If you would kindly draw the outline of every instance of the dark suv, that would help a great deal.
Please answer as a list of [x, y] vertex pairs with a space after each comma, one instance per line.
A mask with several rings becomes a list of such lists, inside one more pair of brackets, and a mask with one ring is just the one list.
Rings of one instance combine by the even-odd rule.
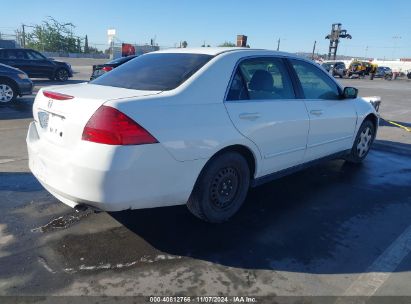
[[68, 63], [56, 61], [48, 58], [35, 50], [27, 49], [0, 49], [0, 63], [15, 67], [25, 72], [32, 78], [48, 78], [52, 80], [64, 81], [68, 80], [68, 78], [74, 76], [71, 67]]

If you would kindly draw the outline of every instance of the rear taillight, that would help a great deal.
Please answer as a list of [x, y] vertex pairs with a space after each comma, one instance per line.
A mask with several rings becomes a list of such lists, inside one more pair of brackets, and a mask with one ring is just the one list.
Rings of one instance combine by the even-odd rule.
[[137, 145], [158, 143], [158, 141], [146, 130], [129, 117], [116, 109], [108, 106], [101, 106], [93, 115], [89, 120], [83, 131], [82, 138], [83, 140], [110, 145]]
[[46, 97], [56, 100], [67, 100], [72, 99], [75, 97], [68, 95], [64, 94], [50, 91], [43, 91], [43, 95]]
[[103, 71], [108, 72], [112, 70], [113, 68], [114, 67], [106, 66], [102, 68]]

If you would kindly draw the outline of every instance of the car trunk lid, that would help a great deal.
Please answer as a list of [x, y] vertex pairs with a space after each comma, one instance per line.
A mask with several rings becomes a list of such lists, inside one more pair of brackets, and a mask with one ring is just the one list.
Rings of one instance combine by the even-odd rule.
[[[70, 147], [74, 147], [81, 139], [83, 129], [86, 124], [95, 111], [106, 102], [110, 100], [133, 98], [137, 99], [144, 96], [159, 94], [161, 91], [142, 91], [120, 88], [96, 85], [86, 83], [69, 86], [56, 86], [41, 89], [37, 95], [33, 107], [33, 114], [39, 134], [40, 138], [53, 143], [59, 146]], [[54, 93], [63, 95], [62, 99], [52, 97]]]

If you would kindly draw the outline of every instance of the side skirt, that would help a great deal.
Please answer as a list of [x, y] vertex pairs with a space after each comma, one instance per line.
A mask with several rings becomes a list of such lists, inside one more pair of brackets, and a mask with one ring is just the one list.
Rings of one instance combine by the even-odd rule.
[[252, 181], [251, 187], [256, 187], [261, 185], [283, 177], [305, 169], [324, 162], [337, 159], [342, 158], [350, 153], [350, 149], [339, 152], [314, 160], [285, 169], [276, 172], [257, 178]]

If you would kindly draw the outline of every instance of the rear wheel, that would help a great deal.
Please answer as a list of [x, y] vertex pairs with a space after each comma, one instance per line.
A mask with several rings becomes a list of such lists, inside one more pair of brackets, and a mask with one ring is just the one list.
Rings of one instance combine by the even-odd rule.
[[0, 104], [4, 104], [13, 102], [16, 98], [18, 93], [17, 92], [17, 88], [16, 90], [14, 83], [13, 85], [10, 81], [4, 80], [0, 80]]
[[213, 158], [206, 166], [201, 173], [197, 181], [187, 204], [190, 211], [196, 216], [205, 221], [216, 223], [220, 223], [226, 221], [238, 211], [245, 199], [249, 188], [250, 180], [250, 171], [246, 159], [238, 153], [234, 152], [227, 152]]
[[354, 163], [360, 163], [364, 160], [368, 153], [374, 140], [375, 136], [375, 127], [373, 123], [369, 120], [365, 120], [362, 124], [358, 132], [352, 148], [349, 157], [347, 157], [347, 161]]
[[62, 82], [67, 81], [69, 77], [69, 74], [67, 70], [68, 69], [62, 68], [58, 70], [57, 70], [55, 75], [55, 79]]

